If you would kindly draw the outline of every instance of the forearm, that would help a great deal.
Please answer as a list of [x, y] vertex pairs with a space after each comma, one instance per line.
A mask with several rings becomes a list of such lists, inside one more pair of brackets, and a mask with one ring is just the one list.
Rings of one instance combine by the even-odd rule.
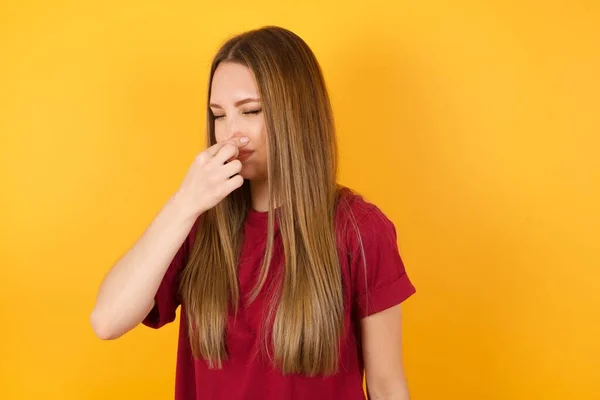
[[116, 339], [139, 324], [153, 307], [154, 303], [154, 297], [169, 265], [189, 233], [197, 217], [186, 210], [174, 196], [163, 207], [142, 235], [121, 259], [114, 266], [105, 277], [100, 287], [95, 306], [91, 316], [92, 327], [97, 335], [103, 339]]

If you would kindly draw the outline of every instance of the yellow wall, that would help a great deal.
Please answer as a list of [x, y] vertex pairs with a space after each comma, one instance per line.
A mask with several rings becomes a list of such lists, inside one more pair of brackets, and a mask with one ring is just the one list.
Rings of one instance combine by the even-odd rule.
[[207, 68], [214, 50], [227, 35], [265, 24], [279, 24], [295, 30], [309, 42], [321, 61], [329, 84], [340, 131], [341, 181], [361, 191], [384, 210], [398, 226], [400, 248], [419, 293], [405, 305], [406, 366], [414, 399], [600, 399], [600, 258], [599, 254], [600, 202], [600, 100], [599, 7], [597, 1], [370, 1], [366, 4], [318, 0], [283, 6], [277, 1], [190, 2], [107, 1], [101, 2], [15, 1], [0, 6], [0, 158], [2, 194], [0, 198], [0, 399], [163, 399], [172, 398], [176, 342], [176, 324], [159, 331], [139, 328], [116, 342], [102, 342], [93, 336], [88, 320], [98, 284], [108, 268], [133, 242], [179, 183], [195, 153], [201, 149]]

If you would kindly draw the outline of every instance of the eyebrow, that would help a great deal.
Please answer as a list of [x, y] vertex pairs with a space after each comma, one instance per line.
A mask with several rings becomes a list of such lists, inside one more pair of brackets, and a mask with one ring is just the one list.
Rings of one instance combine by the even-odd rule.
[[[238, 101], [233, 104], [237, 107], [238, 107], [241, 105], [252, 102], [260, 102], [260, 99], [251, 97], [247, 98], [245, 98]], [[222, 108], [221, 106], [215, 103], [210, 103], [209, 106], [215, 108]]]

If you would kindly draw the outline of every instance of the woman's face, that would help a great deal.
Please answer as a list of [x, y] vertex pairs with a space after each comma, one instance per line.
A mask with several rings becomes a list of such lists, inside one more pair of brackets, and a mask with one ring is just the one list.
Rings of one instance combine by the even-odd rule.
[[211, 84], [211, 95], [209, 104], [215, 119], [214, 124], [215, 136], [218, 143], [231, 138], [247, 137], [249, 140], [248, 144], [241, 148], [238, 158], [242, 163], [242, 168], [240, 175], [244, 178], [250, 180], [267, 180], [267, 146], [265, 121], [255, 79], [250, 69], [240, 64], [228, 62], [221, 62], [215, 71]]

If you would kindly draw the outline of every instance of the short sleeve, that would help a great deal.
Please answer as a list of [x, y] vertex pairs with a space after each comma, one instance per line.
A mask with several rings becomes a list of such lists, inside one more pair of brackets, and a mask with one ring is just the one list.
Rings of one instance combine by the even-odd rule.
[[401, 303], [415, 293], [416, 289], [409, 278], [399, 251], [395, 225], [377, 207], [373, 206], [356, 221], [354, 233], [350, 234], [351, 262], [353, 285], [352, 289], [353, 299], [352, 303], [354, 315], [359, 319], [366, 317]]
[[192, 229], [178, 250], [171, 262], [160, 284], [155, 297], [155, 305], [142, 322], [145, 325], [151, 328], [157, 329], [165, 325], [174, 321], [176, 316], [176, 311], [181, 302], [179, 294], [179, 280], [180, 274], [187, 264], [192, 246], [196, 224]]

